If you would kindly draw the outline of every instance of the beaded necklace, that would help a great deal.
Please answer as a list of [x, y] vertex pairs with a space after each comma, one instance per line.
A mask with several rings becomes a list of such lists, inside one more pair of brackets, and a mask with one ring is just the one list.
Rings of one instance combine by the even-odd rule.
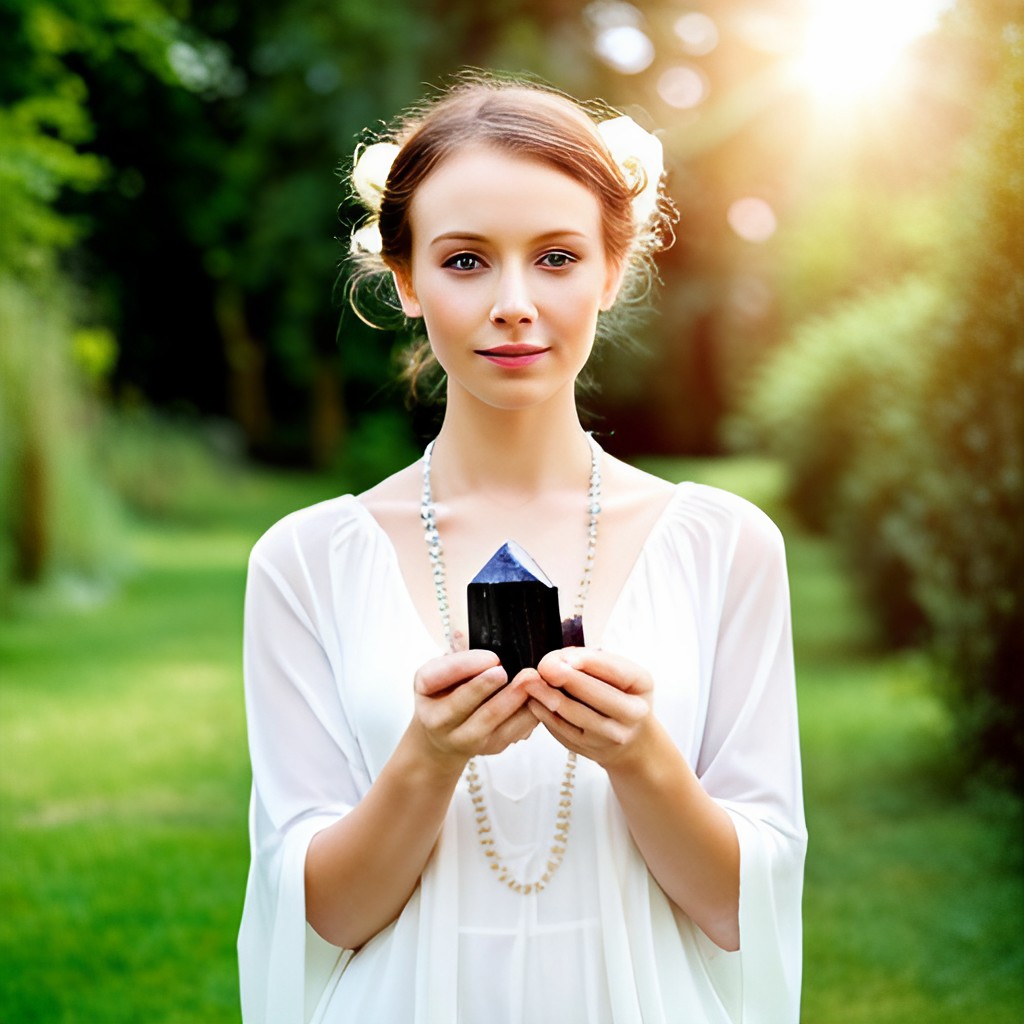
[[[498, 881], [517, 893], [524, 895], [542, 892], [562, 863], [566, 854], [571, 817], [577, 756], [572, 750], [567, 757], [561, 788], [553, 838], [545, 868], [539, 878], [529, 882], [518, 879], [502, 860], [495, 843], [492, 826], [484, 797], [482, 781], [474, 757], [468, 760], [465, 775], [467, 787], [473, 804], [479, 842], [490, 866]], [[436, 599], [446, 642], [451, 650], [453, 641], [443, 548], [436, 521], [431, 484], [431, 460], [435, 441], [430, 441], [423, 456], [423, 487], [420, 513], [433, 577]], [[589, 434], [591, 459], [587, 506], [588, 516], [587, 541], [585, 560], [573, 614], [581, 618], [590, 587], [596, 548], [601, 493], [600, 448]]]

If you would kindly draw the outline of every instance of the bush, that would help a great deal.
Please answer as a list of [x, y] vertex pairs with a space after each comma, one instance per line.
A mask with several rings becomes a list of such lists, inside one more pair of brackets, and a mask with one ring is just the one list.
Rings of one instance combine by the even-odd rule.
[[764, 367], [744, 405], [744, 412], [729, 425], [730, 444], [745, 449], [759, 449], [781, 460], [787, 468], [786, 500], [806, 528], [842, 537], [853, 577], [872, 609], [884, 639], [897, 646], [917, 640], [924, 620], [912, 588], [912, 573], [900, 544], [883, 540], [896, 529], [893, 518], [904, 473], [905, 453], [929, 442], [918, 430], [916, 409], [910, 407], [920, 393], [934, 323], [943, 296], [933, 281], [912, 279], [845, 305], [828, 317], [817, 317], [804, 324]]
[[194, 417], [156, 412], [146, 406], [129, 404], [121, 408], [108, 411], [98, 435], [99, 460], [104, 475], [127, 508], [147, 518], [186, 521], [202, 520], [231, 500], [233, 487], [244, 473], [241, 432], [231, 424], [212, 421], [201, 423]]
[[826, 317], [803, 324], [762, 370], [731, 433], [733, 442], [763, 448], [787, 464], [791, 500], [804, 521], [837, 537], [887, 639], [903, 643], [920, 635], [935, 655], [966, 753], [977, 763], [996, 763], [1021, 782], [1024, 774], [1024, 391], [1024, 55], [1010, 34], [1004, 76], [980, 125], [957, 196], [950, 205], [945, 264], [933, 275], [879, 288]]
[[946, 278], [948, 294], [924, 382], [919, 424], [938, 456], [911, 468], [910, 484], [900, 505], [906, 534], [916, 539], [905, 550], [913, 564], [918, 598], [928, 617], [931, 637], [947, 676], [964, 735], [977, 759], [996, 760], [1024, 781], [1024, 214], [1024, 42], [1010, 43], [1004, 73], [969, 159], [950, 242], [953, 259]]

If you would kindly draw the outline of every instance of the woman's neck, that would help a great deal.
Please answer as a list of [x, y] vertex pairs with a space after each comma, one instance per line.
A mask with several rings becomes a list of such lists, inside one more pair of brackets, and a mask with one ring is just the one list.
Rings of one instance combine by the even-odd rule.
[[552, 403], [520, 410], [503, 410], [455, 400], [449, 403], [436, 443], [432, 460], [436, 497], [443, 501], [480, 491], [512, 500], [525, 500], [549, 490], [585, 488], [589, 478], [590, 449], [573, 402]]

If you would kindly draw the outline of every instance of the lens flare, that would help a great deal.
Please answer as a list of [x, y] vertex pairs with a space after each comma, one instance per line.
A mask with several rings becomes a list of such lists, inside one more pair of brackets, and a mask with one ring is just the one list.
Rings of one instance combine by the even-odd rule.
[[738, 236], [749, 242], [760, 243], [766, 242], [775, 233], [777, 226], [777, 219], [774, 211], [767, 201], [754, 195], [735, 200], [728, 209], [727, 218], [729, 225]]
[[628, 75], [637, 74], [647, 69], [655, 58], [655, 48], [650, 38], [639, 28], [629, 25], [621, 25], [604, 29], [598, 33], [594, 45], [597, 56], [615, 70]]
[[679, 109], [693, 109], [706, 99], [710, 90], [708, 79], [702, 70], [691, 65], [682, 64], [666, 69], [659, 77], [657, 83], [657, 91], [666, 104]]
[[703, 56], [714, 50], [719, 41], [719, 32], [716, 24], [712, 18], [702, 12], [689, 12], [677, 18], [674, 24], [674, 31], [686, 52], [694, 56]]
[[855, 4], [847, 0], [816, 0], [807, 24], [801, 53], [793, 67], [794, 78], [820, 100], [849, 100], [875, 89], [887, 80], [898, 66], [908, 46], [916, 39], [933, 29], [942, 13], [951, 6], [952, 0], [863, 0]]

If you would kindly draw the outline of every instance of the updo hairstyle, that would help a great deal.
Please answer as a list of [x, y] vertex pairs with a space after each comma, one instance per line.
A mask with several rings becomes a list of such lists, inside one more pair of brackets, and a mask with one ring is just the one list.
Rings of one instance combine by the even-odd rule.
[[[584, 105], [553, 89], [531, 82], [493, 78], [474, 73], [462, 76], [445, 94], [401, 116], [393, 132], [380, 134], [374, 141], [391, 141], [399, 147], [383, 189], [378, 218], [380, 237], [380, 253], [353, 247], [348, 299], [357, 315], [375, 327], [379, 325], [360, 307], [367, 293], [380, 299], [382, 288], [388, 290], [389, 306], [398, 306], [391, 284], [390, 269], [410, 271], [412, 245], [410, 214], [411, 202], [420, 184], [451, 155], [469, 146], [486, 146], [513, 156], [538, 161], [566, 174], [593, 192], [600, 204], [605, 252], [611, 260], [626, 264], [626, 274], [616, 305], [634, 305], [646, 295], [655, 272], [651, 256], [671, 244], [675, 210], [660, 188], [656, 208], [646, 224], [634, 223], [633, 200], [648, 184], [642, 179], [629, 184], [598, 132], [596, 124], [619, 115], [602, 104]], [[417, 397], [417, 385], [438, 368], [425, 338], [419, 338], [407, 354], [403, 375], [409, 381], [413, 397]], [[607, 313], [599, 317], [599, 334], [607, 327]]]

